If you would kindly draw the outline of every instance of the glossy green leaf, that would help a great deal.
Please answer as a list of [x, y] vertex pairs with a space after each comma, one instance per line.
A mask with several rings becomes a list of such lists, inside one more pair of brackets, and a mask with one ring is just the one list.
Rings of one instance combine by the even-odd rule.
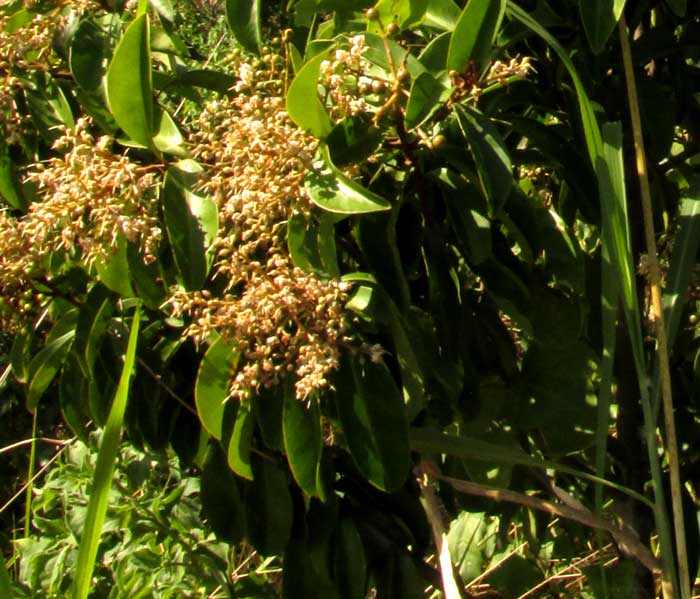
[[47, 143], [52, 143], [62, 134], [61, 130], [65, 128], [73, 128], [75, 123], [71, 107], [62, 89], [49, 73], [41, 71], [35, 71], [30, 78], [23, 85], [27, 106], [33, 125]]
[[471, 148], [476, 164], [480, 180], [489, 201], [490, 211], [495, 214], [503, 207], [511, 193], [514, 181], [511, 161], [508, 152], [498, 131], [484, 115], [476, 109], [469, 106], [462, 108], [455, 105], [455, 110], [459, 124]]
[[86, 91], [93, 92], [99, 89], [107, 70], [106, 66], [109, 50], [108, 41], [102, 29], [93, 21], [85, 18], [80, 24], [72, 39], [69, 58], [70, 69], [77, 84]]
[[448, 54], [446, 66], [448, 70], [464, 71], [469, 61], [475, 61], [482, 69], [487, 65], [495, 38], [503, 18], [505, 10], [505, 0], [469, 0], [463, 10], [452, 34]]
[[178, 86], [193, 86], [208, 89], [223, 94], [228, 94], [236, 82], [236, 78], [230, 74], [214, 70], [204, 69], [194, 69], [177, 74], [173, 81], [173, 85]]
[[375, 486], [381, 490], [390, 491], [398, 489], [406, 479], [410, 465], [410, 457], [407, 422], [403, 400], [401, 393], [383, 362], [352, 363], [346, 358], [341, 366], [340, 377], [336, 384], [336, 398], [339, 420], [353, 460], [362, 474]]
[[248, 535], [251, 543], [260, 554], [269, 556], [282, 554], [287, 544], [291, 534], [293, 515], [293, 506], [286, 473], [272, 460], [254, 454], [252, 462], [254, 480], [246, 485], [245, 496]]
[[283, 428], [283, 413], [284, 395], [280, 389], [273, 388], [268, 390], [262, 388], [257, 390], [254, 400], [254, 412], [259, 432], [263, 442], [268, 448], [282, 453], [284, 451]]
[[436, 174], [447, 207], [448, 217], [457, 238], [471, 263], [478, 265], [483, 263], [491, 256], [492, 250], [491, 223], [486, 216], [486, 207], [482, 195], [476, 187], [462, 178], [453, 171], [446, 169], [441, 169]]
[[305, 186], [311, 200], [323, 210], [340, 214], [361, 214], [389, 210], [391, 206], [387, 200], [363, 187], [358, 183], [343, 174], [331, 161], [327, 146], [322, 143], [319, 149], [319, 156], [306, 176], [305, 181]]
[[154, 122], [149, 22], [146, 14], [136, 17], [124, 33], [115, 51], [106, 75], [106, 91], [111, 112], [121, 129], [135, 142], [145, 147], [153, 147]]
[[292, 81], [287, 93], [286, 102], [287, 113], [294, 123], [317, 138], [324, 139], [331, 131], [333, 127], [331, 120], [318, 95], [318, 82], [321, 62], [326, 59], [326, 53], [321, 54], [307, 61]]
[[226, 0], [226, 16], [228, 24], [236, 39], [244, 49], [256, 54], [260, 53], [261, 42], [260, 19], [260, 0]]
[[589, 43], [594, 53], [599, 54], [604, 49], [611, 34], [615, 28], [625, 6], [626, 0], [579, 0], [579, 7], [580, 14]]
[[382, 34], [390, 23], [395, 23], [402, 29], [409, 29], [416, 26], [422, 21], [428, 6], [428, 0], [379, 0], [375, 6], [379, 18], [368, 20], [367, 31], [377, 34]]
[[154, 118], [155, 122], [155, 134], [153, 138], [153, 143], [156, 148], [162, 152], [168, 153], [180, 157], [187, 157], [187, 151], [183, 145], [184, 139], [179, 129], [169, 113], [165, 110], [157, 108]]
[[69, 351], [76, 332], [74, 330], [65, 333], [49, 343], [33, 357], [29, 365], [27, 379], [28, 383], [26, 401], [27, 409], [33, 412], [41, 397], [49, 386], [60, 369]]
[[340, 167], [363, 162], [377, 150], [382, 142], [382, 134], [380, 129], [374, 124], [368, 115], [360, 114], [345, 118], [335, 126], [326, 139], [331, 159], [336, 166]]
[[161, 194], [165, 224], [174, 258], [182, 282], [187, 289], [201, 289], [207, 277], [210, 265], [207, 251], [218, 231], [218, 220], [216, 204], [210, 198], [199, 196], [194, 190], [198, 173], [202, 168], [192, 161], [183, 161], [169, 168], [166, 174]]
[[424, 24], [433, 27], [449, 32], [453, 31], [459, 19], [461, 12], [459, 7], [454, 0], [429, 0], [424, 19]]
[[485, 555], [484, 537], [488, 531], [485, 520], [485, 514], [480, 512], [464, 512], [451, 522], [447, 537], [450, 557], [457, 568], [462, 580], [472, 580], [481, 574]]
[[219, 539], [231, 544], [236, 544], [242, 541], [246, 533], [247, 524], [245, 506], [236, 476], [231, 471], [227, 462], [226, 456], [218, 444], [211, 442], [207, 450], [201, 476], [201, 492], [202, 514], [216, 534]]
[[363, 599], [366, 595], [367, 559], [363, 543], [356, 526], [351, 518], [340, 518], [335, 534], [335, 547], [333, 565], [333, 575], [338, 593], [342, 599]]
[[[393, 353], [397, 361], [401, 374], [402, 389], [408, 420], [413, 420], [423, 408], [425, 396], [425, 385], [424, 376], [413, 345], [416, 340], [411, 337], [400, 313], [392, 298], [379, 286], [365, 283], [356, 285], [352, 296], [348, 302], [347, 307], [351, 310], [355, 311], [370, 319], [377, 325], [387, 330], [393, 344]], [[352, 275], [348, 275], [343, 280], [352, 281]]]
[[412, 83], [408, 100], [405, 111], [406, 128], [410, 129], [420, 125], [437, 111], [450, 96], [451, 90], [446, 89], [432, 74], [426, 72], [418, 76]]
[[0, 140], [0, 196], [13, 208], [24, 211], [26, 208], [26, 203], [22, 197], [19, 185], [15, 166], [10, 156], [9, 149], [4, 140]]
[[317, 401], [312, 398], [307, 406], [301, 401], [296, 398], [292, 387], [285, 392], [284, 399], [283, 420], [284, 448], [292, 473], [300, 488], [309, 496], [320, 496], [317, 487], [317, 474], [320, 462], [323, 445], [323, 440], [321, 430], [321, 416]]
[[88, 434], [86, 425], [91, 419], [89, 403], [89, 396], [88, 381], [78, 360], [72, 352], [66, 359], [60, 374], [59, 401], [61, 412], [66, 423], [73, 433], [85, 443], [88, 444]]
[[137, 307], [132, 323], [122, 371], [109, 415], [102, 437], [90, 493], [84, 530], [80, 542], [71, 595], [74, 599], [85, 599], [89, 594], [92, 584], [92, 575], [105, 521], [117, 454], [120, 445], [124, 416], [128, 400], [130, 383], [135, 364], [136, 350], [139, 332], [140, 308]]
[[31, 356], [32, 343], [33, 339], [33, 332], [31, 328], [27, 330], [18, 332], [13, 339], [12, 345], [9, 356], [9, 360], [15, 377], [20, 383], [26, 382], [28, 375], [28, 368]]
[[95, 267], [100, 281], [110, 289], [124, 297], [132, 297], [134, 293], [132, 286], [126, 247], [127, 243], [124, 237], [120, 235], [117, 239], [116, 246], [113, 250], [113, 253], [106, 257], [99, 259], [95, 262]]
[[108, 288], [102, 284], [98, 283], [89, 292], [79, 314], [77, 323], [75, 340], [73, 344], [73, 349], [85, 376], [89, 378], [93, 376], [93, 370], [99, 348], [103, 341], [103, 337], [108, 327], [113, 311], [114, 296]]
[[226, 400], [229, 396], [229, 387], [232, 375], [237, 366], [240, 355], [240, 351], [232, 344], [219, 337], [211, 344], [203, 358], [198, 371], [195, 387], [195, 402], [200, 421], [208, 433], [216, 439], [222, 439], [222, 424]]
[[255, 427], [255, 420], [249, 402], [244, 405], [240, 405], [236, 413], [236, 417], [232, 434], [229, 443], [227, 455], [230, 468], [241, 477], [249, 480], [253, 480], [253, 473], [251, 465], [251, 446], [253, 434]]

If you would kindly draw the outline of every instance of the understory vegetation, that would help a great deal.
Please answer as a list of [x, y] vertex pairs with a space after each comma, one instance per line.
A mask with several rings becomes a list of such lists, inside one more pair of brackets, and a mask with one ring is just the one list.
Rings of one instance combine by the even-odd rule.
[[677, 0], [12, 0], [0, 4], [0, 431], [0, 598], [513, 599], [555, 597], [692, 599], [700, 562], [700, 267], [700, 3]]

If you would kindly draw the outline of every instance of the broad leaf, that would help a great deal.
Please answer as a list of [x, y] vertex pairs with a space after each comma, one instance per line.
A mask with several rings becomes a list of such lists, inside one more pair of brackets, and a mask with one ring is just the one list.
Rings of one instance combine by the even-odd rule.
[[459, 19], [461, 13], [458, 5], [452, 0], [429, 0], [424, 19], [424, 24], [433, 27], [449, 32], [453, 31]]
[[240, 352], [233, 344], [232, 345], [219, 336], [210, 346], [200, 364], [195, 385], [195, 402], [200, 421], [207, 432], [216, 439], [221, 439], [222, 435], [223, 417], [226, 401], [229, 396], [229, 387], [232, 375], [237, 366]]
[[686, 15], [687, 7], [687, 0], [666, 0], [666, 2], [673, 12], [679, 17], [683, 17]]
[[486, 66], [490, 57], [492, 46], [504, 15], [506, 0], [469, 0], [462, 12], [452, 34], [447, 58], [446, 69], [460, 72], [464, 71], [470, 61], [474, 61], [482, 68]]
[[333, 566], [333, 577], [336, 582], [336, 587], [341, 599], [363, 599], [366, 595], [367, 557], [362, 540], [353, 520], [349, 518], [340, 518], [335, 534], [335, 546]]
[[318, 96], [318, 82], [321, 62], [326, 59], [326, 54], [322, 53], [308, 61], [295, 76], [287, 92], [286, 107], [289, 117], [300, 127], [320, 139], [324, 139], [331, 131], [333, 126], [329, 116]]
[[579, 7], [581, 18], [583, 22], [585, 31], [592, 49], [594, 53], [599, 54], [604, 49], [608, 39], [615, 28], [625, 6], [626, 0], [579, 0]]
[[0, 196], [13, 208], [24, 211], [26, 208], [26, 203], [22, 197], [17, 177], [15, 166], [10, 156], [9, 149], [4, 140], [0, 140]]
[[410, 92], [405, 112], [406, 127], [410, 129], [420, 125], [437, 111], [449, 97], [451, 90], [446, 89], [432, 74], [427, 72], [421, 74], [413, 81]]
[[246, 50], [255, 54], [259, 54], [261, 45], [260, 16], [260, 0], [226, 0], [226, 16], [228, 24], [236, 39]]
[[65, 333], [52, 341], [36, 354], [29, 364], [27, 380], [28, 384], [26, 401], [27, 409], [33, 412], [43, 394], [49, 386], [60, 369], [70, 349], [75, 334], [74, 330]]
[[327, 211], [342, 214], [361, 214], [388, 210], [391, 206], [387, 200], [365, 188], [353, 180], [344, 175], [331, 161], [328, 148], [324, 143], [319, 148], [319, 155], [305, 179], [305, 186], [311, 200], [321, 208]]
[[192, 161], [183, 161], [169, 168], [166, 174], [161, 194], [165, 224], [174, 258], [182, 282], [187, 289], [202, 289], [209, 270], [210, 262], [207, 255], [207, 251], [218, 231], [218, 221], [216, 205], [212, 199], [195, 194], [194, 188], [200, 167]]
[[368, 21], [367, 31], [381, 35], [386, 29], [389, 24], [394, 23], [398, 25], [401, 29], [409, 29], [419, 24], [423, 18], [428, 6], [428, 0], [381, 0], [374, 6], [377, 13], [377, 18]]
[[238, 406], [233, 430], [229, 444], [227, 456], [230, 468], [238, 475], [249, 480], [253, 480], [253, 472], [251, 466], [251, 446], [252, 438], [255, 426], [255, 420], [251, 410], [250, 402]]
[[339, 379], [336, 384], [336, 398], [339, 420], [352, 457], [359, 470], [373, 485], [382, 490], [391, 491], [398, 489], [406, 479], [410, 465], [407, 422], [402, 396], [386, 366], [381, 362], [352, 363], [346, 358], [341, 366]]
[[476, 109], [469, 106], [463, 108], [455, 106], [455, 111], [461, 128], [472, 150], [481, 182], [489, 202], [491, 213], [495, 214], [503, 207], [511, 192], [513, 184], [512, 164], [508, 152], [498, 131], [484, 115]]
[[285, 452], [293, 475], [302, 490], [309, 496], [319, 496], [319, 491], [317, 487], [317, 472], [319, 467], [323, 445], [321, 430], [320, 412], [317, 401], [312, 398], [307, 408], [302, 401], [297, 400], [292, 389], [287, 389], [284, 395], [283, 426]]
[[109, 45], [103, 30], [93, 21], [85, 18], [80, 24], [72, 39], [69, 60], [70, 68], [76, 83], [86, 91], [93, 92], [99, 89], [107, 69], [105, 63], [108, 57]]
[[79, 313], [73, 349], [85, 376], [91, 378], [98, 351], [109, 323], [110, 318], [113, 312], [114, 295], [102, 284], [98, 283], [90, 291]]
[[153, 148], [154, 121], [149, 23], [148, 16], [144, 14], [135, 18], [124, 33], [115, 51], [106, 76], [106, 91], [111, 112], [121, 129], [135, 142], [145, 147]]
[[124, 297], [130, 297], [135, 294], [131, 285], [131, 278], [127, 253], [127, 242], [121, 234], [116, 241], [116, 246], [113, 250], [112, 254], [100, 259], [95, 262], [95, 267], [100, 281], [110, 289]]

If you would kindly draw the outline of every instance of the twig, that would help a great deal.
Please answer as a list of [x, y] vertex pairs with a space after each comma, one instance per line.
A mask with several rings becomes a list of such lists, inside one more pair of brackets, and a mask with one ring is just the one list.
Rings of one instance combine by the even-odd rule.
[[655, 323], [658, 358], [666, 436], [666, 446], [670, 475], [672, 506], [681, 599], [688, 599], [691, 594], [682, 499], [682, 489], [680, 477], [677, 438], [674, 418], [668, 344], [665, 329], [661, 291], [661, 272], [658, 261], [654, 227], [651, 196], [638, 96], [624, 11], [618, 25], [628, 96], [636, 156], [636, 165], [639, 182], [649, 269], [649, 279]]
[[660, 563], [647, 547], [640, 542], [635, 534], [597, 516], [588, 510], [578, 509], [546, 500], [509, 490], [495, 488], [434, 473], [435, 478], [452, 486], [455, 490], [468, 494], [521, 505], [555, 515], [565, 519], [572, 520], [589, 527], [604, 530], [612, 536], [622, 551], [635, 558], [650, 571], [657, 572], [661, 569]]
[[65, 440], [53, 439], [41, 437], [32, 437], [32, 438], [23, 440], [4, 447], [0, 448], [0, 455], [22, 447], [28, 445], [30, 445], [34, 442], [41, 442], [60, 446], [69, 444], [72, 440]]
[[145, 361], [141, 358], [137, 357], [138, 365], [144, 369], [156, 382], [160, 387], [164, 390], [184, 408], [197, 417], [197, 412], [188, 404], [165, 383], [162, 381], [162, 377], [151, 369]]
[[53, 462], [57, 460], [60, 456], [67, 448], [69, 443], [75, 441], [78, 437], [74, 437], [65, 445], [45, 464], [41, 467], [37, 473], [4, 504], [0, 509], [0, 515], [18, 498], [33, 484]]
[[447, 540], [438, 501], [431, 486], [427, 472], [433, 470], [428, 467], [419, 466], [416, 470], [421, 491], [421, 502], [426, 512], [433, 534], [436, 549], [439, 555], [439, 564], [442, 580], [443, 591], [445, 599], [461, 599], [461, 594], [455, 579]]

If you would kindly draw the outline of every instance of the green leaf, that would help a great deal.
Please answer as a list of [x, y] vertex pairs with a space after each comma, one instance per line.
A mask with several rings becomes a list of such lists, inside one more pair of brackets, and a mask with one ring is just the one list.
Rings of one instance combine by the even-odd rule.
[[33, 413], [41, 397], [49, 386], [60, 369], [69, 351], [76, 332], [72, 330], [63, 334], [49, 343], [34, 356], [29, 365], [27, 378], [28, 384], [26, 402], [27, 409]]
[[168, 153], [180, 157], [187, 157], [187, 151], [183, 145], [184, 139], [179, 129], [169, 113], [165, 110], [158, 107], [155, 113], [155, 129], [156, 133], [153, 139], [153, 143], [156, 148], [162, 152]]
[[476, 512], [464, 512], [451, 522], [447, 538], [450, 556], [458, 570], [462, 580], [467, 581], [472, 580], [481, 574], [485, 556], [484, 537], [487, 531], [484, 513]]
[[402, 396], [386, 366], [382, 363], [365, 362], [361, 364], [345, 358], [340, 370], [335, 395], [340, 423], [353, 460], [362, 474], [377, 488], [389, 492], [398, 489], [406, 479], [410, 465], [407, 420]]
[[599, 54], [603, 50], [621, 15], [627, 0], [579, 0], [579, 10], [584, 27], [590, 46], [594, 53]]
[[60, 135], [63, 128], [73, 129], [75, 123], [70, 105], [62, 89], [50, 74], [42, 71], [35, 71], [32, 76], [23, 86], [29, 112], [33, 125], [47, 143], [53, 143]]
[[72, 599], [86, 599], [91, 588], [92, 576], [106, 514], [116, 459], [120, 443], [124, 416], [127, 403], [132, 372], [134, 368], [139, 330], [140, 308], [137, 307], [132, 323], [122, 371], [116, 393], [102, 437], [90, 493], [84, 530], [80, 542], [73, 583]]
[[327, 211], [342, 214], [361, 214], [388, 210], [392, 207], [387, 200], [365, 188], [353, 180], [345, 176], [331, 161], [328, 148], [324, 143], [319, 146], [319, 156], [308, 173], [305, 180], [305, 187], [312, 201], [321, 208]]
[[113, 305], [114, 297], [111, 291], [101, 283], [97, 283], [89, 292], [78, 316], [75, 339], [73, 349], [85, 376], [89, 378], [93, 377], [93, 371], [98, 352], [113, 312]]
[[109, 51], [108, 41], [102, 29], [93, 21], [85, 18], [80, 24], [72, 39], [70, 50], [69, 61], [71, 72], [77, 84], [86, 91], [91, 92], [97, 91], [100, 87], [107, 70], [105, 64]]
[[[408, 421], [413, 420], [423, 408], [425, 396], [425, 384], [423, 372], [413, 346], [415, 339], [410, 336], [399, 311], [391, 297], [379, 286], [364, 283], [355, 287], [353, 295], [348, 302], [347, 307], [371, 319], [377, 325], [385, 329], [391, 337], [393, 345], [393, 352], [398, 363], [401, 374], [402, 388]], [[352, 281], [353, 276], [344, 276], [343, 280]]]
[[326, 139], [331, 159], [336, 166], [341, 167], [362, 162], [374, 153], [382, 143], [382, 134], [380, 129], [373, 124], [369, 115], [359, 114], [355, 116], [346, 117], [336, 125]]
[[292, 82], [287, 93], [286, 102], [286, 107], [288, 115], [294, 123], [318, 139], [323, 139], [331, 132], [333, 125], [318, 95], [318, 82], [321, 62], [326, 59], [326, 53], [325, 52], [307, 61], [298, 72]]
[[241, 477], [249, 480], [253, 480], [253, 472], [251, 466], [251, 446], [253, 434], [255, 427], [255, 420], [251, 410], [250, 403], [246, 402], [245, 404], [239, 406], [237, 411], [233, 430], [228, 448], [228, 463], [231, 469]]
[[199, 368], [195, 385], [195, 402], [200, 421], [207, 432], [216, 439], [222, 439], [222, 425], [225, 403], [229, 395], [229, 387], [232, 375], [237, 366], [240, 354], [236, 346], [219, 337], [211, 344], [201, 362]]
[[495, 214], [504, 206], [511, 193], [514, 181], [512, 171], [512, 165], [508, 152], [498, 131], [484, 115], [476, 109], [470, 106], [460, 107], [455, 105], [455, 110], [459, 124], [472, 150], [476, 164], [480, 180], [489, 203], [491, 212]]
[[0, 139], [0, 196], [12, 207], [22, 211], [26, 210], [26, 203], [21, 193], [17, 178], [15, 166], [10, 156], [9, 149], [5, 141]]
[[32, 329], [29, 328], [16, 334], [13, 340], [9, 356], [9, 361], [16, 379], [21, 383], [26, 382], [28, 375], [28, 367], [31, 355], [31, 349], [33, 338]]
[[148, 15], [144, 14], [135, 18], [123, 35], [115, 51], [106, 75], [106, 91], [110, 109], [118, 125], [133, 141], [145, 147], [153, 148], [154, 117], [153, 110], [152, 74], [149, 25]]
[[460, 72], [464, 71], [470, 61], [475, 61], [482, 69], [486, 66], [489, 60], [493, 44], [503, 18], [505, 10], [505, 0], [469, 0], [463, 10], [452, 34], [447, 58], [446, 69]]
[[405, 117], [406, 127], [409, 129], [419, 126], [436, 112], [450, 96], [451, 91], [446, 88], [431, 74], [427, 72], [421, 74], [413, 81], [405, 111]]
[[363, 543], [353, 519], [345, 517], [340, 519], [335, 534], [335, 547], [333, 565], [333, 575], [338, 593], [342, 599], [363, 599], [366, 595], [367, 559]]
[[12, 597], [12, 585], [10, 577], [7, 568], [4, 557], [0, 556], [0, 595], [9, 599], [13, 598]]
[[236, 544], [242, 541], [246, 533], [247, 524], [245, 507], [237, 479], [229, 468], [226, 457], [218, 443], [210, 443], [205, 458], [201, 476], [201, 493], [202, 513], [208, 524], [214, 531], [219, 539], [230, 544]]
[[113, 250], [112, 254], [95, 262], [95, 267], [97, 271], [99, 278], [108, 288], [124, 297], [132, 297], [134, 293], [131, 283], [131, 279], [127, 254], [127, 242], [121, 234], [117, 239], [116, 246]]
[[368, 20], [367, 31], [376, 34], [382, 34], [390, 23], [396, 23], [402, 29], [410, 29], [421, 23], [428, 6], [428, 0], [380, 0], [374, 7], [379, 18]]
[[259, 54], [261, 45], [260, 16], [260, 0], [226, 0], [226, 16], [228, 24], [236, 39], [246, 50], [255, 54]]
[[269, 556], [282, 554], [290, 538], [293, 516], [293, 506], [286, 473], [272, 460], [254, 454], [252, 462], [254, 480], [247, 485], [245, 498], [248, 530], [248, 535], [251, 543], [261, 555]]
[[319, 496], [319, 491], [317, 487], [317, 474], [321, 458], [323, 443], [320, 418], [321, 418], [318, 402], [312, 398], [307, 409], [303, 401], [296, 399], [293, 388], [289, 387], [284, 393], [283, 423], [284, 445], [285, 451], [292, 473], [300, 488], [309, 496]]
[[269, 390], [261, 388], [255, 398], [255, 407], [254, 412], [260, 435], [265, 445], [270, 449], [281, 452], [284, 452], [283, 429], [283, 414], [284, 394], [278, 389], [273, 388]]
[[161, 194], [164, 218], [170, 244], [181, 281], [188, 290], [201, 289], [208, 274], [210, 263], [207, 252], [218, 231], [218, 216], [215, 202], [209, 198], [198, 195], [194, 192], [197, 177], [197, 173], [201, 171], [201, 167], [192, 161], [183, 161], [169, 168], [166, 174]]
[[476, 186], [470, 184], [454, 172], [447, 169], [441, 169], [436, 174], [438, 183], [443, 193], [443, 197], [447, 207], [448, 217], [455, 235], [471, 263], [477, 265], [484, 263], [491, 255], [492, 249], [491, 224], [485, 215], [486, 206], [482, 195]]
[[454, 30], [459, 19], [461, 12], [459, 6], [452, 0], [429, 0], [428, 5], [424, 19], [424, 24], [439, 29], [449, 32]]

